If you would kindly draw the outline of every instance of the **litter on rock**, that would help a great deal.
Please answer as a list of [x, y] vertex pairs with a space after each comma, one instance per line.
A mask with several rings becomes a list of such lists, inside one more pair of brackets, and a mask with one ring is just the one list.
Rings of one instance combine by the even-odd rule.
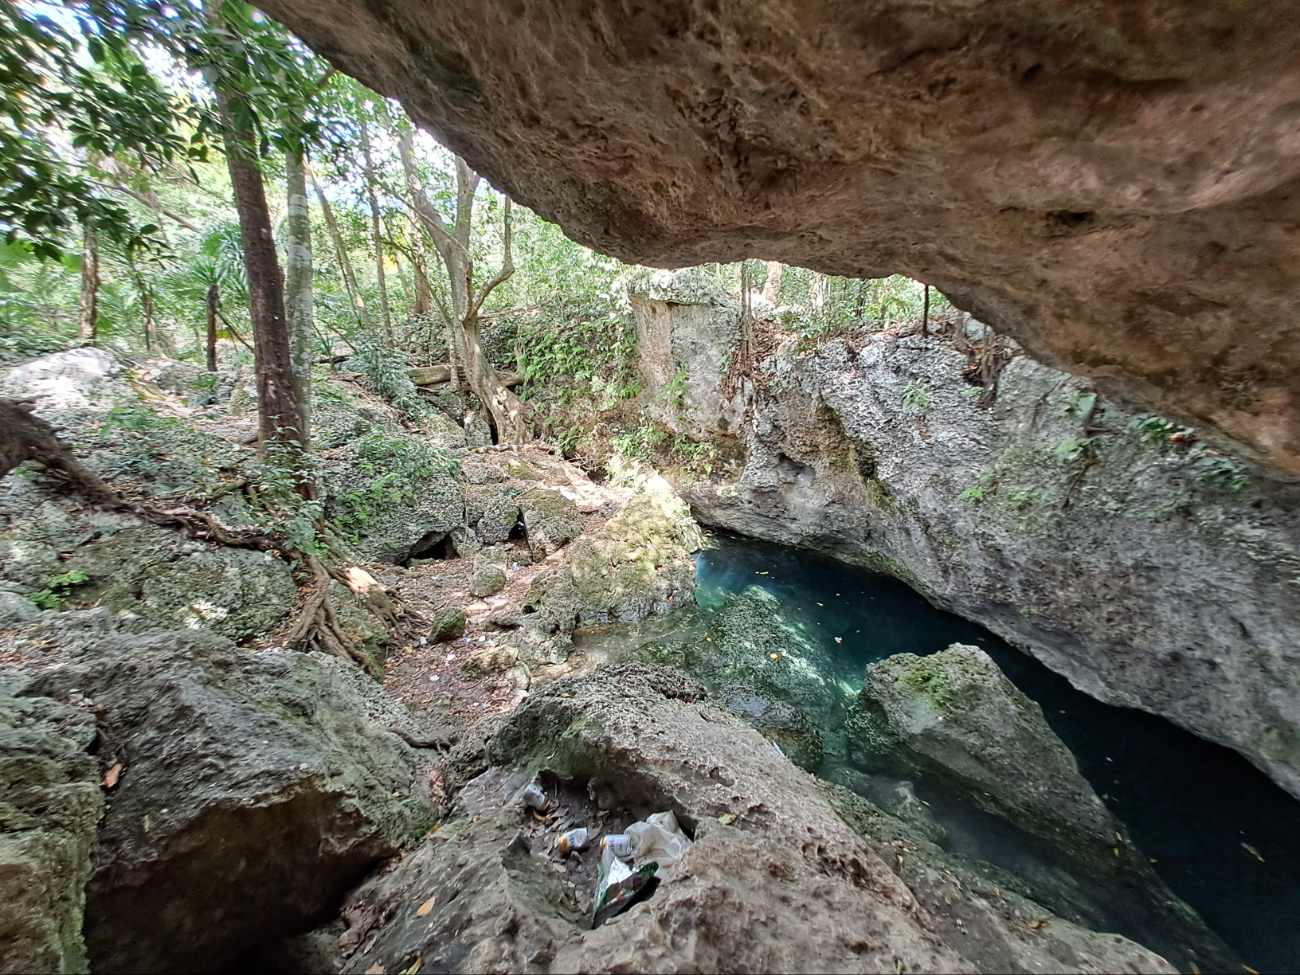
[[[646, 820], [631, 824], [623, 834], [608, 835], [601, 840], [602, 856], [593, 908], [593, 928], [651, 895], [659, 882], [682, 859], [693, 844], [680, 827], [673, 812], [666, 811], [648, 816]], [[631, 859], [630, 867], [625, 861]]]
[[568, 830], [561, 834], [556, 841], [557, 848], [564, 854], [584, 850], [588, 847], [590, 838], [589, 831], [582, 827]]
[[524, 789], [520, 795], [520, 799], [525, 806], [537, 811], [545, 811], [549, 804], [549, 799], [545, 792], [538, 786], [534, 784]]

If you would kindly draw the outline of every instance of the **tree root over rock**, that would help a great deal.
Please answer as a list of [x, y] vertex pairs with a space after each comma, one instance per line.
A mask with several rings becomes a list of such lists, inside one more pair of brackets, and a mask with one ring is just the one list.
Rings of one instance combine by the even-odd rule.
[[[126, 498], [81, 463], [59, 437], [50, 423], [34, 415], [32, 402], [0, 399], [0, 478], [22, 463], [32, 460], [57, 473], [90, 503], [129, 514], [156, 526], [175, 529], [194, 539], [215, 542], [226, 546], [276, 552], [281, 557], [310, 571], [312, 589], [285, 642], [296, 650], [318, 649], [354, 662], [377, 678], [383, 674], [342, 631], [329, 590], [332, 579], [346, 585], [389, 632], [399, 638], [423, 621], [419, 616], [395, 603], [374, 578], [358, 566], [346, 564], [337, 555], [326, 561], [289, 545], [281, 533], [260, 528], [232, 529], [206, 512], [190, 508], [163, 508], [145, 501]], [[324, 524], [318, 526], [325, 538], [333, 535]]]

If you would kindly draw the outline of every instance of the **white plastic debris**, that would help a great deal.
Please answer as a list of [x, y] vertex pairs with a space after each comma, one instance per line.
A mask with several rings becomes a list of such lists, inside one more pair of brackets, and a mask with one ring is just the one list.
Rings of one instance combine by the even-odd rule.
[[678, 863], [693, 844], [681, 829], [673, 813], [668, 811], [648, 816], [645, 821], [632, 824], [624, 831], [631, 838], [634, 865], [639, 868], [653, 862], [659, 866], [654, 875], [662, 879], [667, 869]]

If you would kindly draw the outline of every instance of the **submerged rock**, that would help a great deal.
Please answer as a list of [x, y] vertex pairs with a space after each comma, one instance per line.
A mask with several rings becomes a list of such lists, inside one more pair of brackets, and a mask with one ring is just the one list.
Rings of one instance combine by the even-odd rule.
[[96, 737], [94, 714], [41, 697], [15, 696], [30, 691], [30, 680], [0, 674], [0, 972], [88, 972], [82, 929], [85, 904], [84, 886], [91, 870], [90, 851], [103, 810], [99, 763], [88, 752]]
[[[349, 928], [338, 941], [342, 970], [515, 971], [925, 971], [1173, 971], [1159, 956], [1123, 938], [1086, 932], [1022, 899], [1015, 906], [1051, 921], [1032, 925], [1009, 909], [961, 913], [981, 923], [944, 925], [916, 899], [893, 846], [851, 829], [826, 799], [826, 786], [799, 770], [738, 718], [702, 699], [703, 687], [666, 669], [632, 665], [605, 668], [537, 690], [493, 733], [487, 747], [454, 752], [447, 782], [460, 787], [450, 818], [411, 855], [349, 895], [342, 912]], [[546, 859], [561, 823], [539, 825], [517, 802], [518, 791], [541, 770], [555, 792], [567, 790], [568, 814], [589, 826], [615, 830], [651, 812], [670, 809], [696, 842], [646, 901], [591, 931], [587, 919], [594, 872], [572, 859], [559, 864]]]
[[1127, 839], [1116, 845], [1122, 828], [1078, 770], [1075, 758], [1047, 724], [1039, 705], [1020, 692], [979, 647], [956, 645], [932, 655], [897, 654], [868, 667], [865, 682], [846, 727], [850, 759], [870, 770], [884, 767], [935, 779], [978, 805], [1104, 872], [1132, 868], [1138, 856]]
[[99, 973], [221, 970], [259, 942], [298, 931], [379, 861], [430, 826], [434, 814], [424, 787], [422, 759], [390, 728], [410, 721], [368, 676], [338, 658], [273, 649], [255, 653], [238, 649], [217, 637], [185, 630], [129, 635], [107, 629], [69, 646], [71, 663], [40, 678], [38, 690], [59, 697], [77, 688], [102, 714], [104, 760], [122, 765], [93, 853], [94, 871], [87, 888], [86, 935], [92, 966]]
[[793, 763], [815, 774], [824, 762], [824, 743], [820, 733], [805, 713], [787, 702], [764, 698], [745, 686], [732, 684], [723, 687], [716, 697], [724, 706], [776, 744]]

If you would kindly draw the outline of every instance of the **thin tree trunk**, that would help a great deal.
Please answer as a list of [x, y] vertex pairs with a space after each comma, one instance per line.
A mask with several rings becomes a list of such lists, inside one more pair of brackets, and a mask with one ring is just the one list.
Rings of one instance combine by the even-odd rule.
[[78, 328], [78, 338], [93, 345], [97, 342], [98, 314], [98, 292], [100, 284], [98, 234], [93, 229], [88, 228], [84, 230]]
[[391, 347], [393, 342], [390, 308], [388, 299], [380, 223], [380, 215], [375, 188], [376, 180], [372, 157], [368, 126], [363, 119], [361, 126], [361, 140], [366, 171], [365, 176], [369, 205], [371, 211], [372, 237], [376, 263], [377, 280], [380, 299], [383, 333], [387, 344]]
[[217, 312], [219, 300], [219, 287], [218, 283], [213, 283], [208, 289], [206, 297], [206, 365], [207, 371], [215, 373], [218, 369], [217, 362]]
[[422, 234], [417, 223], [415, 227], [414, 244], [411, 253], [412, 265], [414, 277], [414, 304], [413, 313], [418, 316], [431, 315], [433, 306], [432, 293], [427, 271], [427, 258]]
[[928, 338], [929, 311], [930, 305], [930, 287], [927, 283], [924, 287], [923, 310], [923, 319], [921, 332], [922, 338]]
[[769, 260], [766, 264], [766, 277], [762, 292], [762, 297], [775, 306], [779, 304], [780, 290], [783, 274], [783, 266], [781, 262]]
[[300, 441], [304, 450], [309, 448], [310, 430], [313, 309], [313, 272], [309, 204], [306, 186], [305, 160], [302, 154], [290, 151], [286, 155], [287, 215], [286, 219], [287, 261], [285, 288], [285, 310], [291, 350], [292, 371], [302, 418]]
[[144, 317], [144, 337], [146, 350], [152, 352], [157, 344], [156, 337], [156, 325], [153, 312], [153, 293], [151, 288], [146, 285], [141, 290], [141, 300]]
[[254, 134], [236, 130], [233, 106], [236, 96], [217, 85], [216, 93], [224, 127], [223, 138], [240, 224], [249, 289], [259, 403], [259, 444], [300, 442], [306, 433], [293, 373], [292, 354], [285, 314], [284, 284], [273, 237], [271, 221], [261, 172], [256, 163]]
[[342, 238], [332, 207], [306, 161], [304, 159], [304, 167], [317, 197], [344, 280], [345, 286], [360, 323], [366, 326], [373, 326], [370, 315], [358, 286], [353, 268]]

